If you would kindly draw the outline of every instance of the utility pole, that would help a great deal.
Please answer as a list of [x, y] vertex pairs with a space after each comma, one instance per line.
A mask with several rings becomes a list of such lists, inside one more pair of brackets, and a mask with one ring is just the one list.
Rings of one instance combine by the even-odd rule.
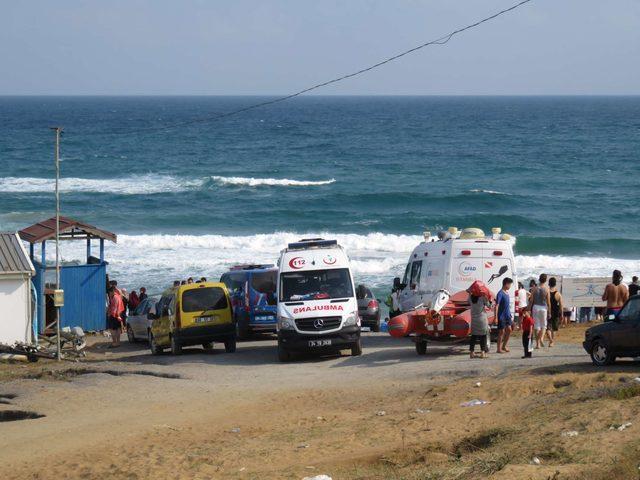
[[55, 187], [56, 209], [56, 234], [55, 238], [56, 250], [55, 264], [56, 274], [56, 290], [54, 294], [54, 303], [56, 310], [56, 326], [57, 346], [56, 352], [57, 360], [61, 361], [60, 321], [60, 306], [61, 308], [60, 294], [57, 293], [61, 291], [60, 284], [60, 259], [59, 244], [60, 222], [59, 178], [60, 176], [60, 136], [62, 131], [62, 127], [51, 127], [51, 129], [55, 131], [56, 138], [55, 143], [55, 160], [56, 172]]

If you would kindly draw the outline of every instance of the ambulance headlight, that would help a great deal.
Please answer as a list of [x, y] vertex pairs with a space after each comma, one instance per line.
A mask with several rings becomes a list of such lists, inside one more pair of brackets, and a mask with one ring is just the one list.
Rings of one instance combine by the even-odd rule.
[[293, 330], [294, 328], [294, 323], [293, 319], [281, 316], [278, 316], [277, 322], [277, 326], [279, 330]]
[[360, 320], [358, 315], [357, 312], [353, 312], [347, 316], [344, 321], [343, 326], [351, 326], [360, 325]]

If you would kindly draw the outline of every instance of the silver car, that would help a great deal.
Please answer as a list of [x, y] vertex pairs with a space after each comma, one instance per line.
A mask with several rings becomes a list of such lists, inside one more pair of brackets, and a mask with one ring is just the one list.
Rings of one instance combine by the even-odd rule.
[[149, 314], [155, 314], [155, 306], [158, 300], [148, 297], [147, 297], [131, 312], [127, 319], [127, 335], [129, 343], [134, 343], [140, 341], [147, 341], [148, 337], [148, 333], [151, 327], [152, 321]]
[[363, 285], [359, 285], [356, 289], [356, 294], [358, 305], [358, 311], [361, 321], [362, 326], [370, 328], [374, 332], [380, 332], [381, 314], [378, 301], [370, 289]]

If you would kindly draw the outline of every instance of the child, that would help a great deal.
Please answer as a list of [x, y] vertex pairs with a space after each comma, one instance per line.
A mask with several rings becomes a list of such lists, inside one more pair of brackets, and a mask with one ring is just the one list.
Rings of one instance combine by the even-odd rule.
[[522, 358], [532, 358], [531, 345], [531, 340], [533, 335], [534, 321], [527, 309], [522, 312], [523, 315], [521, 323], [522, 335], [522, 340], [524, 351], [524, 355]]

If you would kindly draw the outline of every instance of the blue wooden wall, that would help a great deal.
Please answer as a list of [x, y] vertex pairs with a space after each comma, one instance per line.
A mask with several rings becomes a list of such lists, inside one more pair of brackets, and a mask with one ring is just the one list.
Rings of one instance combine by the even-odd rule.
[[[94, 330], [101, 330], [105, 329], [106, 301], [106, 263], [99, 264], [77, 265], [66, 265], [61, 268], [61, 287], [64, 291], [65, 303], [61, 310], [61, 327], [70, 326], [68, 327], [81, 326], [85, 331]], [[41, 333], [44, 329], [45, 310], [43, 305], [44, 279], [44, 270], [40, 264], [36, 264], [36, 276], [33, 280], [39, 296], [38, 322]]]

